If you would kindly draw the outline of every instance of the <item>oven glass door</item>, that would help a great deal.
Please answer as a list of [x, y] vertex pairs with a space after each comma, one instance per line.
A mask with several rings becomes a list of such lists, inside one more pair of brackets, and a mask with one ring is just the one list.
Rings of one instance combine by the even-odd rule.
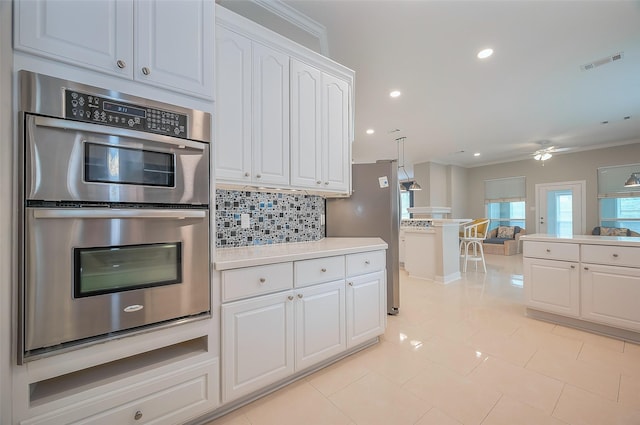
[[74, 297], [78, 298], [179, 283], [182, 281], [182, 246], [181, 242], [169, 243], [103, 247], [74, 249]]

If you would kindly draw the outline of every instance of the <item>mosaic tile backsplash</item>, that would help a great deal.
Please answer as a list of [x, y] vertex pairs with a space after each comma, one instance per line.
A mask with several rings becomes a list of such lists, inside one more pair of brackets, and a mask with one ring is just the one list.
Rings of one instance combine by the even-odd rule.
[[401, 228], [416, 228], [429, 227], [433, 224], [431, 219], [402, 219], [400, 225]]
[[[321, 216], [325, 211], [324, 199], [318, 196], [298, 194], [238, 191], [220, 189], [216, 191], [215, 211], [216, 223], [216, 247], [220, 248], [294, 242], [316, 241], [322, 239], [325, 234], [325, 226], [321, 224]], [[241, 229], [241, 214], [249, 214], [249, 228]]]

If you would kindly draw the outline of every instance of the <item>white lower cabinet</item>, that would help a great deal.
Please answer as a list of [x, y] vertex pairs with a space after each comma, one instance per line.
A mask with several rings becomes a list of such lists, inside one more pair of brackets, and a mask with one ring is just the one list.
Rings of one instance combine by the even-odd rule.
[[294, 298], [292, 290], [274, 294], [266, 295], [222, 305], [222, 339], [223, 403], [250, 393], [294, 373]]
[[53, 425], [57, 424], [92, 425], [162, 424], [169, 425], [185, 422], [216, 408], [219, 403], [219, 364], [217, 359], [178, 369], [168, 374], [162, 374], [152, 379], [147, 379], [137, 384], [128, 382], [116, 390], [109, 390], [98, 396], [87, 399], [77, 403], [71, 403], [67, 406], [54, 412], [21, 421], [20, 425]]
[[332, 282], [304, 288], [296, 290], [295, 309], [295, 325], [296, 329], [295, 336], [295, 370], [302, 370], [338, 354], [346, 349], [345, 322], [345, 284], [344, 279]]
[[524, 277], [525, 283], [524, 288], [526, 306], [541, 310], [579, 318], [580, 312], [580, 278], [577, 262], [551, 260], [525, 257], [523, 261], [524, 267]]
[[638, 305], [640, 298], [640, 268], [635, 268], [590, 264], [582, 264], [581, 276], [582, 294], [582, 317], [587, 320], [640, 332], [640, 309]]
[[358, 345], [384, 333], [386, 322], [386, 295], [385, 274], [383, 270], [369, 274], [347, 278], [346, 306], [347, 320], [347, 347], [353, 347]]

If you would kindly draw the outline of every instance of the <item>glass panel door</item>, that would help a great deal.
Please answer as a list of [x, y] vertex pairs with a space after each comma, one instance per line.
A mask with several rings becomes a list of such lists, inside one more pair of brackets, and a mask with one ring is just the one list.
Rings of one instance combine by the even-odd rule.
[[537, 232], [561, 236], [568, 236], [585, 233], [585, 215], [584, 194], [585, 186], [584, 182], [568, 182], [564, 183], [540, 184], [536, 185], [536, 192]]

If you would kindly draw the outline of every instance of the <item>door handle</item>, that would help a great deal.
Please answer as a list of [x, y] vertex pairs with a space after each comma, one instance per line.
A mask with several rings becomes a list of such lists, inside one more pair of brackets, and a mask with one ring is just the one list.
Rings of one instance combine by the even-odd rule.
[[34, 218], [39, 219], [88, 219], [93, 218], [97, 219], [124, 218], [170, 218], [174, 219], [197, 218], [205, 218], [207, 211], [202, 209], [195, 210], [178, 210], [138, 209], [124, 209], [102, 208], [98, 209], [82, 208], [34, 209], [32, 209]]

